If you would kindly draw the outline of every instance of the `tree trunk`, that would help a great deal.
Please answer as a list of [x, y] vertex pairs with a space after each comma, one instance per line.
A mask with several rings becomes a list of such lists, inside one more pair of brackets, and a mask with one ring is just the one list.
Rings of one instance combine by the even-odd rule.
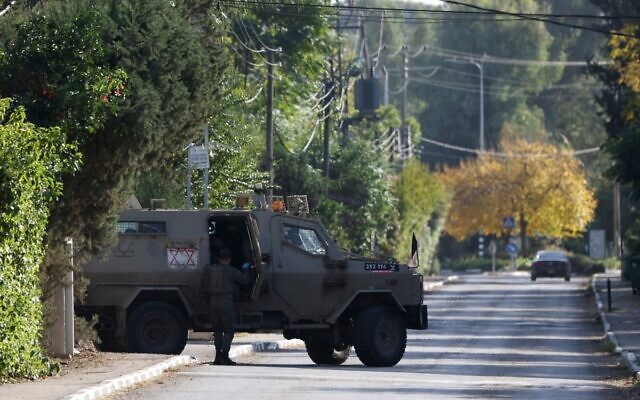
[[520, 235], [522, 251], [522, 255], [525, 259], [526, 258], [528, 257], [527, 238], [526, 233], [527, 223], [525, 218], [524, 211], [520, 211], [519, 216]]

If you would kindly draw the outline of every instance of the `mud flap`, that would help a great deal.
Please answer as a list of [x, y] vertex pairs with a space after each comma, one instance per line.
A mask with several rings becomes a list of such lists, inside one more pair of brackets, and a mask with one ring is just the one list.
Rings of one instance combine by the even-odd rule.
[[422, 330], [428, 329], [428, 312], [426, 304], [422, 304], [415, 306], [407, 307], [407, 329]]

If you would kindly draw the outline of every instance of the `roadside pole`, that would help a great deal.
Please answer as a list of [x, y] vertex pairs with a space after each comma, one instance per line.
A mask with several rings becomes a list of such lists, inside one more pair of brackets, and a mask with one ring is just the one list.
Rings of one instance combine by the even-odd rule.
[[331, 109], [330, 105], [335, 96], [335, 89], [334, 64], [333, 59], [330, 59], [330, 75], [329, 79], [325, 84], [325, 98], [324, 103], [325, 115], [323, 153], [323, 171], [325, 176], [329, 178], [330, 158], [330, 142], [331, 120]]
[[69, 261], [68, 270], [59, 286], [54, 293], [54, 301], [56, 313], [56, 319], [51, 329], [52, 350], [53, 354], [58, 357], [67, 358], [73, 356], [74, 346], [74, 316], [73, 273], [73, 239], [67, 238], [65, 242]]
[[496, 260], [495, 255], [496, 257], [497, 247], [494, 241], [492, 239], [488, 247], [488, 249], [491, 255], [492, 265], [492, 274], [495, 274]]
[[[209, 170], [208, 165], [203, 171], [203, 177], [204, 195], [203, 204], [205, 210], [209, 208], [208, 194], [209, 178]], [[206, 124], [203, 131], [204, 135], [204, 147], [207, 153], [207, 160], [209, 156], [209, 128]]]
[[273, 171], [273, 97], [274, 93], [273, 82], [273, 66], [274, 62], [273, 51], [268, 50], [267, 77], [266, 109], [266, 143], [265, 166], [266, 172], [268, 172], [269, 180], [267, 190], [267, 204], [272, 205], [273, 187], [274, 180]]

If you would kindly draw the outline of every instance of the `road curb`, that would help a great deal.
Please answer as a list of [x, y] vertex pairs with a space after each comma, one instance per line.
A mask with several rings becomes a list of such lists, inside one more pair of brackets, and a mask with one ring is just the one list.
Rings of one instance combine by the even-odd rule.
[[194, 357], [182, 355], [183, 356], [175, 356], [149, 367], [140, 370], [117, 378], [104, 381], [97, 385], [84, 389], [82, 389], [61, 399], [65, 400], [90, 400], [97, 399], [115, 392], [132, 386], [144, 382], [154, 379], [162, 375], [168, 370], [195, 363], [196, 359]]
[[611, 326], [606, 317], [603, 303], [596, 287], [596, 281], [599, 274], [594, 274], [591, 281], [591, 287], [595, 297], [599, 316], [602, 323], [605, 334], [605, 337], [611, 341], [615, 347], [615, 353], [620, 354], [625, 361], [632, 374], [635, 379], [640, 379], [640, 363], [635, 354], [632, 352], [625, 350], [619, 343], [613, 331], [611, 330]]
[[[72, 394], [62, 398], [62, 400], [95, 400], [131, 386], [158, 378], [169, 370], [197, 363], [197, 358], [186, 355], [172, 357], [164, 361], [140, 370], [117, 378], [104, 381], [97, 385], [88, 388], [82, 389]], [[267, 352], [301, 348], [304, 347], [304, 341], [297, 339], [290, 340], [268, 341], [254, 342], [250, 344], [235, 346], [229, 351], [229, 358], [235, 358], [258, 352]]]
[[435, 288], [441, 287], [445, 285], [446, 284], [455, 282], [459, 280], [459, 276], [453, 275], [455, 276], [450, 276], [440, 281], [432, 282], [428, 282], [424, 281], [423, 284], [423, 290], [426, 291], [431, 291]]

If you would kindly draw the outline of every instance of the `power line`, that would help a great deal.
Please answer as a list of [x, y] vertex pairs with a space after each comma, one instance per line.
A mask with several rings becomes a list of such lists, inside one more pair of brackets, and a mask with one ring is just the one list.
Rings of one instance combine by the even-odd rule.
[[560, 156], [575, 156], [593, 153], [600, 151], [600, 147], [601, 146], [574, 151], [568, 151], [553, 153], [509, 153], [493, 151], [486, 151], [458, 146], [445, 143], [425, 138], [421, 138], [422, 141], [428, 143], [444, 148], [480, 155], [484, 155], [509, 158], [548, 158]]
[[[589, 66], [589, 62], [585, 61], [544, 60], [519, 59], [494, 56], [485, 54], [480, 54], [447, 49], [435, 46], [430, 46], [429, 54], [431, 54], [446, 58], [461, 58], [472, 59], [479, 62], [497, 64], [525, 66], [535, 66], [578, 67], [585, 67]], [[592, 63], [603, 65], [608, 65], [613, 63], [608, 60], [606, 61], [592, 61]]]
[[[560, 84], [556, 85], [552, 84], [544, 86], [534, 86], [523, 84], [521, 81], [509, 80], [509, 84], [498, 86], [499, 85], [493, 86], [489, 91], [499, 92], [505, 89], [510, 88], [530, 92], [535, 92], [551, 90], [583, 91], [599, 90], [604, 87], [601, 85], [590, 85], [588, 84], [582, 85], [578, 83], [570, 84]], [[419, 77], [429, 82], [451, 85], [463, 88], [475, 89], [479, 86], [476, 84], [472, 84], [439, 80], [430, 78], [436, 74], [432, 73], [428, 75], [419, 75]]]
[[[604, 15], [582, 14], [523, 13], [510, 13], [499, 10], [482, 9], [476, 6], [474, 7], [482, 11], [471, 11], [439, 9], [435, 9], [431, 8], [427, 9], [402, 8], [364, 6], [349, 6], [338, 4], [306, 4], [286, 3], [273, 1], [251, 0], [220, 0], [219, 2], [226, 5], [238, 4], [272, 6], [278, 6], [288, 8], [309, 8], [335, 10], [364, 11], [406, 13], [414, 13], [468, 15], [509, 15], [513, 17], [519, 17], [524, 16], [546, 18], [576, 18], [581, 19], [614, 20], [618, 19], [629, 20], [640, 20], [640, 16]], [[463, 6], [473, 6], [463, 3], [446, 0], [441, 1]]]
[[[473, 85], [466, 85], [455, 83], [433, 80], [413, 78], [409, 79], [414, 82], [431, 86], [463, 92], [470, 93], [479, 94], [480, 90], [472, 88]], [[541, 95], [507, 92], [500, 90], [495, 90], [485, 89], [483, 92], [488, 95], [500, 97], [523, 98], [532, 98], [539, 99], [543, 98], [556, 99], [560, 96], [572, 97], [575, 95], [571, 93], [563, 93], [561, 92], [554, 95]]]
[[[560, 14], [538, 13], [514, 13], [500, 10], [485, 8], [461, 2], [449, 0], [442, 0], [447, 3], [476, 9], [481, 11], [468, 11], [424, 9], [414, 9], [378, 7], [349, 6], [335, 5], [307, 4], [290, 4], [275, 2], [270, 2], [246, 0], [241, 2], [236, 1], [220, 0], [227, 6], [240, 6], [244, 5], [255, 6], [259, 5], [266, 6], [276, 6], [286, 8], [292, 7], [322, 10], [336, 10], [349, 9], [364, 10], [380, 12], [427, 13], [449, 15], [456, 15], [460, 14], [481, 16], [483, 18], [486, 16], [507, 16], [514, 17], [521, 21], [535, 21], [575, 29], [594, 32], [614, 36], [618, 36], [634, 38], [640, 38], [640, 35], [628, 34], [621, 32], [605, 30], [578, 24], [560, 21], [557, 19], [581, 19], [604, 20], [631, 20], [635, 21], [640, 20], [639, 16], [614, 16], [579, 14]], [[285, 14], [281, 11], [277, 11], [278, 14]], [[341, 17], [338, 12], [337, 17]], [[403, 22], [407, 20], [404, 17]]]
[[[640, 38], [640, 35], [628, 34], [622, 32], [600, 29], [588, 26], [554, 20], [552, 14], [535, 14], [517, 13], [482, 7], [462, 2], [451, 0], [440, 0], [446, 3], [470, 8], [483, 11], [483, 12], [501, 15], [507, 15], [521, 18], [521, 19], [541, 22], [559, 26], [600, 33], [607, 35], [634, 38]], [[576, 17], [581, 19], [590, 18], [595, 19], [595, 16], [585, 16], [581, 17]], [[636, 18], [628, 18], [631, 19], [638, 19]]]

